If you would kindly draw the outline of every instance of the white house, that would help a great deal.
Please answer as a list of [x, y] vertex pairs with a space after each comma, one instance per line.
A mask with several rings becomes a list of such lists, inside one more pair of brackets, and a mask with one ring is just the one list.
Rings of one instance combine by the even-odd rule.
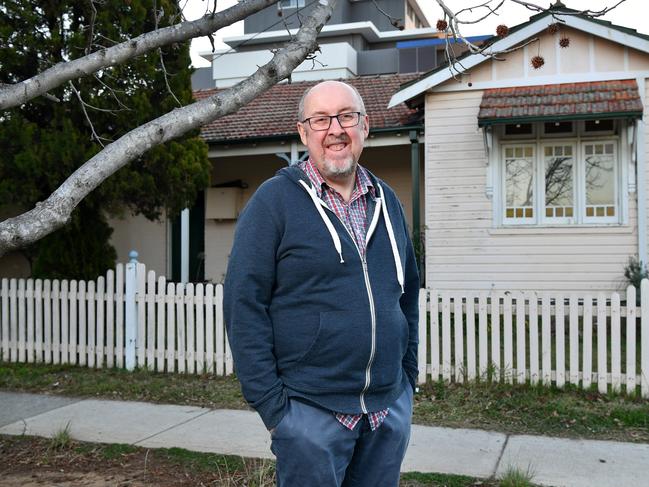
[[[647, 157], [649, 139], [645, 122], [649, 71], [649, 37], [611, 23], [582, 16], [558, 3], [551, 9], [510, 30], [507, 36], [486, 41], [490, 53], [525, 46], [500, 56], [504, 62], [479, 54], [463, 56], [461, 64], [466, 70], [454, 77], [448, 68], [438, 68], [405, 85], [392, 97], [391, 107], [404, 102], [425, 108], [425, 216], [426, 286], [451, 290], [503, 290], [614, 291], [624, 286], [623, 270], [630, 256], [647, 263]], [[530, 60], [537, 55], [544, 59], [537, 70]]]

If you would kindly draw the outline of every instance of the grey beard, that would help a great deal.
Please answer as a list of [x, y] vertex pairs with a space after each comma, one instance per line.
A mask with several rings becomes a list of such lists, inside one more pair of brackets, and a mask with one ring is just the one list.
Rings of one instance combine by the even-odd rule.
[[329, 162], [325, 160], [327, 163], [328, 176], [333, 179], [341, 178], [345, 178], [351, 175], [355, 172], [357, 165], [357, 161], [353, 161], [348, 167], [344, 168], [340, 168], [336, 167], [336, 165]]

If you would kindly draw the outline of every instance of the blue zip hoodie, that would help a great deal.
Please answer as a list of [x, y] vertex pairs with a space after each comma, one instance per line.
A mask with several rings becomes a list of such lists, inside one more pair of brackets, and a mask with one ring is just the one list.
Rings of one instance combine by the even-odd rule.
[[287, 411], [287, 397], [298, 397], [332, 411], [357, 414], [387, 409], [408, 384], [414, 388], [417, 376], [418, 300], [419, 281], [413, 248], [408, 233], [402, 208], [394, 192], [384, 183], [370, 173], [378, 197], [368, 199], [368, 223], [366, 256], [363, 260], [354, 241], [341, 221], [317, 196], [304, 172], [295, 166], [283, 169], [259, 187], [241, 214], [237, 226], [224, 287], [224, 314], [236, 371], [246, 400], [260, 415], [267, 428], [275, 427]]

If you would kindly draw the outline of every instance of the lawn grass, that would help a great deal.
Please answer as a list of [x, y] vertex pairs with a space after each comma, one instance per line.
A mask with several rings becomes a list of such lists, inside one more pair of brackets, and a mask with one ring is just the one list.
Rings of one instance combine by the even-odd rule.
[[[640, 442], [649, 442], [649, 400], [612, 394], [602, 395], [594, 389], [586, 391], [569, 386], [564, 389], [540, 386], [498, 384], [479, 382], [464, 384], [427, 382], [415, 396], [413, 422], [425, 425], [484, 429], [516, 434], [531, 434]], [[232, 376], [165, 374], [142, 371], [128, 372], [117, 369], [92, 369], [67, 365], [0, 363], [0, 389], [8, 390], [60, 394], [65, 395], [189, 405], [212, 408], [247, 409], [238, 381]]]

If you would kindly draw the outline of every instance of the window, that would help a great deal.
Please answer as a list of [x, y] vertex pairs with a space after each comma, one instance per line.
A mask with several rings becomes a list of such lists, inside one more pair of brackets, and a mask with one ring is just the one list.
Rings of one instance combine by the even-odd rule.
[[[504, 125], [497, 131], [500, 135], [498, 155], [494, 154], [499, 160], [498, 166], [500, 194], [496, 205], [499, 216], [496, 220], [505, 225], [565, 225], [622, 223], [621, 196], [624, 192], [621, 158], [619, 151], [625, 146], [614, 133], [602, 135], [616, 126], [615, 122], [602, 121], [599, 125], [593, 122], [592, 126], [585, 123], [562, 125], [551, 123], [552, 129], [565, 130], [565, 133], [549, 133], [546, 123], [534, 124]], [[587, 129], [593, 128], [594, 134]]]

